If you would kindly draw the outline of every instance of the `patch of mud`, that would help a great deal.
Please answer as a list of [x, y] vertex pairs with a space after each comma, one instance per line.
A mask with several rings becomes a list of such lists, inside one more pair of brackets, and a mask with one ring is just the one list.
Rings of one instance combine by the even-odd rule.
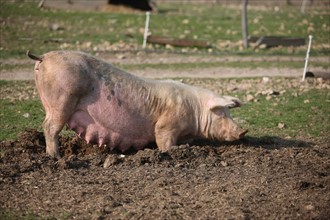
[[277, 137], [247, 138], [241, 141], [230, 143], [223, 143], [199, 140], [190, 145], [183, 145], [172, 148], [169, 152], [161, 153], [153, 146], [137, 152], [133, 151], [123, 154], [89, 145], [75, 136], [60, 138], [62, 159], [57, 161], [48, 157], [45, 153], [45, 140], [42, 132], [31, 129], [22, 133], [16, 141], [0, 142], [0, 187], [1, 191], [0, 204], [0, 218], [29, 218], [88, 219], [211, 219], [327, 219], [330, 215], [329, 207], [330, 201], [330, 148], [328, 140], [309, 141], [303, 140], [288, 140]]

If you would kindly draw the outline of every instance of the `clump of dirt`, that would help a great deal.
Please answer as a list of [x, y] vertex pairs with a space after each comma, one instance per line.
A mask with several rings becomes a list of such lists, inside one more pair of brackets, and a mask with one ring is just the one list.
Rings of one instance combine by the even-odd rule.
[[48, 157], [45, 152], [45, 139], [43, 133], [30, 128], [22, 133], [16, 141], [0, 142], [0, 186], [1, 190], [0, 205], [0, 218], [33, 218], [88, 219], [126, 219], [131, 218], [174, 219], [223, 219], [228, 218], [243, 219], [276, 219], [280, 218], [299, 219], [327, 219], [330, 214], [329, 208], [330, 200], [330, 151], [329, 140], [295, 140], [276, 137], [248, 137], [240, 141], [226, 143], [198, 140], [189, 145], [176, 146], [164, 154], [152, 145], [142, 151], [132, 151], [125, 154], [114, 152], [87, 144], [76, 136], [60, 137], [62, 159], [56, 160]]

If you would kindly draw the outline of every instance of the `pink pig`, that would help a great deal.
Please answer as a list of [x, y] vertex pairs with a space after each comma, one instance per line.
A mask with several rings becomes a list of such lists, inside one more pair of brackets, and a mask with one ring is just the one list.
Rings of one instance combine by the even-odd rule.
[[219, 96], [208, 90], [172, 81], [161, 81], [143, 78], [132, 75], [92, 56], [80, 52], [66, 51], [55, 51], [47, 53], [40, 57], [32, 55], [28, 50], [27, 54], [31, 59], [36, 60], [35, 69], [35, 80], [37, 89], [46, 112], [46, 116], [43, 125], [46, 142], [46, 152], [53, 157], [60, 158], [58, 147], [58, 135], [66, 124], [88, 143], [94, 143], [100, 146], [106, 145], [112, 149], [117, 148], [124, 152], [130, 148], [142, 149], [150, 142], [155, 141], [160, 151], [166, 151], [180, 141], [195, 137], [219, 140], [233, 141], [242, 138], [247, 131], [239, 127], [232, 119], [228, 109], [243, 105], [239, 99], [228, 96]]

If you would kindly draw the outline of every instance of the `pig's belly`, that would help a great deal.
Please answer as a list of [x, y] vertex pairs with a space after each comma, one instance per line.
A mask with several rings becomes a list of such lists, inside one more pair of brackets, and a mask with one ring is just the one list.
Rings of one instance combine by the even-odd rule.
[[151, 129], [143, 119], [138, 119], [126, 114], [119, 115], [114, 112], [100, 112], [92, 108], [88, 110], [79, 110], [74, 113], [69, 120], [68, 123], [69, 128], [75, 131], [80, 137], [85, 139], [87, 143], [97, 144], [100, 146], [106, 145], [112, 149], [116, 148], [122, 151], [125, 151], [132, 147], [136, 149], [143, 149], [149, 142], [154, 141], [153, 131]]

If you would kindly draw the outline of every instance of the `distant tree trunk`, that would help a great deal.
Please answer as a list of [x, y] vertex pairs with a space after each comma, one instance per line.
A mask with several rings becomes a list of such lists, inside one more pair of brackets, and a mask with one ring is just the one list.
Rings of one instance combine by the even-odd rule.
[[242, 30], [243, 40], [243, 44], [244, 48], [247, 48], [248, 46], [248, 34], [247, 17], [247, 8], [248, 0], [243, 0], [242, 3], [243, 3], [242, 10]]

